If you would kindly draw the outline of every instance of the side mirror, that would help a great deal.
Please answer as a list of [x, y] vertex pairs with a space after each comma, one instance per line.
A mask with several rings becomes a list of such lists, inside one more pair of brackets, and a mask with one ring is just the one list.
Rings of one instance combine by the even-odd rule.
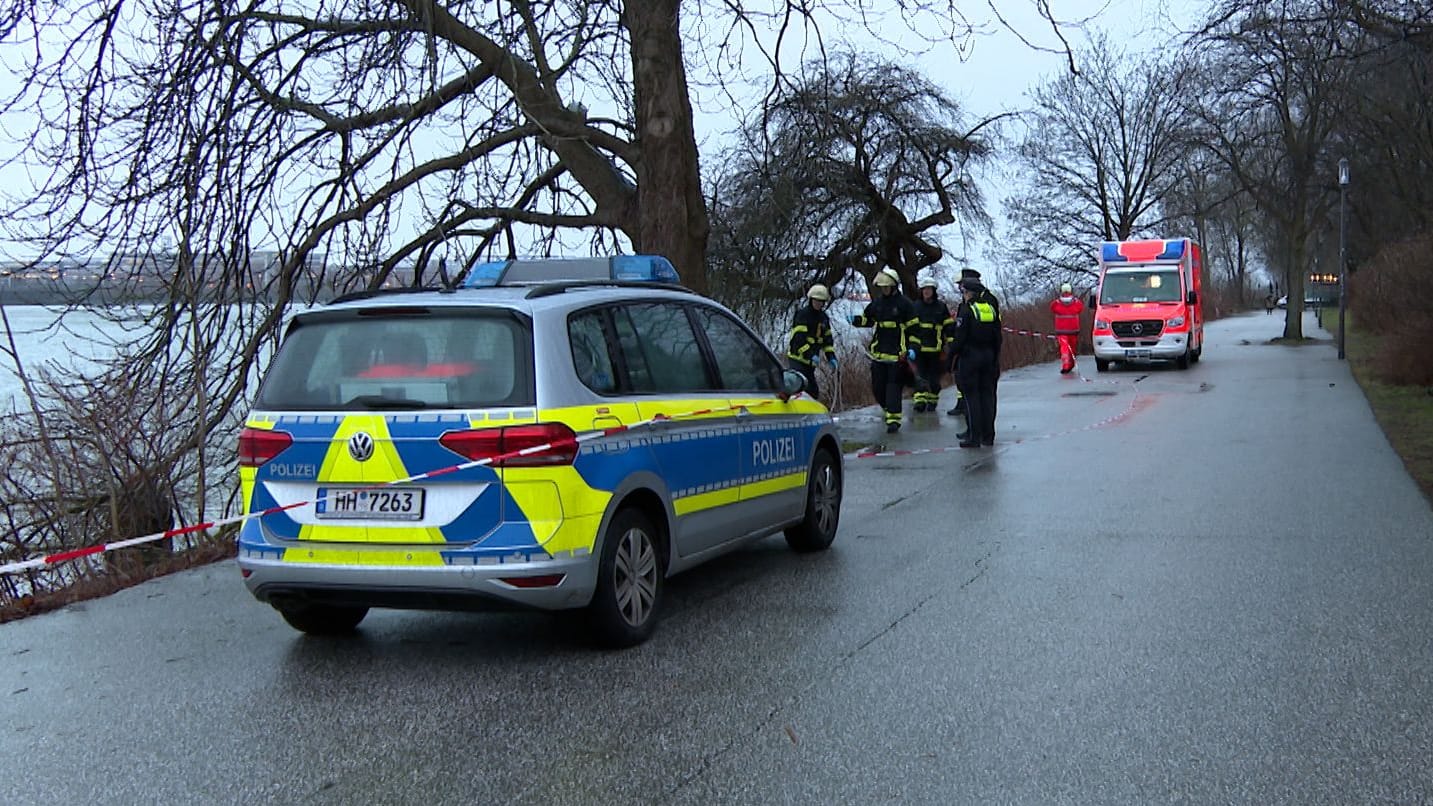
[[805, 378], [800, 372], [789, 369], [785, 369], [782, 374], [782, 384], [783, 400], [789, 397], [801, 393], [805, 388]]
[[1186, 298], [1187, 304], [1196, 304], [1198, 301], [1198, 296], [1197, 292], [1192, 290], [1187, 293]]

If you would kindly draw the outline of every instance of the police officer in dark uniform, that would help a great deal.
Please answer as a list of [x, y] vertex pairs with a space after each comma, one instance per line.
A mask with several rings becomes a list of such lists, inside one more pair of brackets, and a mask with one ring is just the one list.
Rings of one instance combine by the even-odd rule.
[[834, 371], [837, 365], [829, 316], [824, 310], [831, 298], [828, 288], [822, 284], [815, 284], [807, 292], [807, 303], [795, 314], [788, 351], [789, 366], [803, 375], [806, 382], [805, 390], [814, 398], [819, 398], [819, 388], [815, 371], [815, 363], [825, 360]]
[[[966, 414], [965, 397], [957, 383], [957, 401], [954, 407], [946, 412], [951, 416], [960, 416]], [[979, 271], [965, 267], [961, 272], [960, 281], [971, 280], [980, 282], [982, 277]], [[999, 309], [999, 303], [993, 295], [987, 289], [984, 293], [984, 301], [994, 306], [998, 317]], [[953, 375], [958, 374], [958, 368], [952, 365], [951, 370]]]
[[963, 300], [956, 312], [951, 351], [957, 367], [957, 384], [965, 396], [968, 427], [959, 444], [963, 448], [993, 445], [1001, 348], [1003, 339], [998, 306], [993, 296], [978, 280], [966, 279], [961, 282]]
[[875, 329], [868, 350], [871, 361], [872, 395], [883, 408], [887, 434], [900, 430], [902, 419], [902, 393], [904, 385], [900, 362], [907, 360], [914, 362], [917, 354], [916, 345], [909, 337], [916, 325], [915, 311], [910, 300], [897, 291], [898, 276], [892, 269], [884, 268], [873, 280], [877, 296], [868, 304], [863, 313], [852, 317], [850, 323], [857, 327], [869, 327]]

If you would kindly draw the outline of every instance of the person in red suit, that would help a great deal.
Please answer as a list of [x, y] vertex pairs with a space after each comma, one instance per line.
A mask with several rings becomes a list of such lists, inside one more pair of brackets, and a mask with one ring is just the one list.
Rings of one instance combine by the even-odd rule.
[[1050, 308], [1054, 318], [1054, 327], [1061, 354], [1061, 374], [1068, 374], [1075, 368], [1080, 328], [1080, 316], [1084, 309], [1084, 304], [1073, 293], [1071, 283], [1063, 283], [1060, 289], [1061, 295], [1050, 303]]

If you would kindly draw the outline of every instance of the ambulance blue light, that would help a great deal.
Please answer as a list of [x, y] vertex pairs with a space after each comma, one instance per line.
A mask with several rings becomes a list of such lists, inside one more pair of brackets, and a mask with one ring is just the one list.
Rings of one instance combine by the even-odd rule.
[[665, 257], [649, 255], [623, 255], [613, 257], [611, 262], [612, 278], [617, 280], [674, 283], [680, 283], [679, 275], [673, 266]]
[[464, 282], [463, 287], [471, 288], [478, 287], [492, 287], [498, 284], [505, 270], [512, 261], [508, 260], [483, 262], [475, 265], [468, 275]]

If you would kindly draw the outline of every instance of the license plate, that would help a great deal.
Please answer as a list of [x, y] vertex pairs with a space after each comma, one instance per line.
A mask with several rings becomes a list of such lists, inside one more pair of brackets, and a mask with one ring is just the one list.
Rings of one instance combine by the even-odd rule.
[[395, 487], [372, 489], [318, 488], [315, 509], [316, 518], [324, 519], [387, 520], [420, 520], [423, 516], [425, 489], [413, 487]]
[[1126, 349], [1125, 354], [1126, 358], [1136, 359], [1141, 358], [1150, 358], [1152, 354], [1150, 350], [1146, 349]]

